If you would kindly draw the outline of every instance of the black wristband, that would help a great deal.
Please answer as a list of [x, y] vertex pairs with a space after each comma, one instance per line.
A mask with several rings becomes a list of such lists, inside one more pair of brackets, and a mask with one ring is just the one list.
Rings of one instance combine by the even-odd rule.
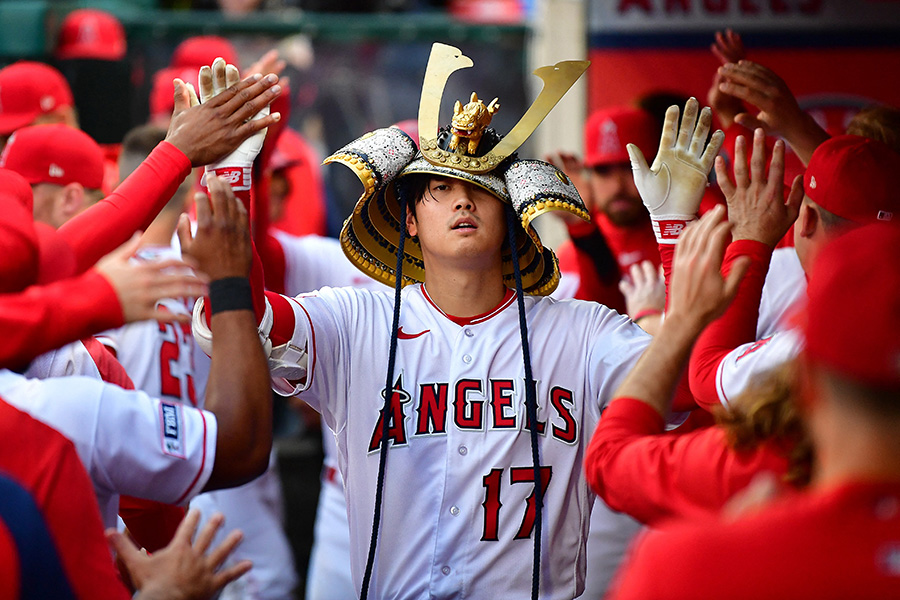
[[209, 286], [210, 316], [226, 311], [237, 310], [253, 310], [252, 294], [249, 279], [245, 277], [228, 277], [210, 282]]

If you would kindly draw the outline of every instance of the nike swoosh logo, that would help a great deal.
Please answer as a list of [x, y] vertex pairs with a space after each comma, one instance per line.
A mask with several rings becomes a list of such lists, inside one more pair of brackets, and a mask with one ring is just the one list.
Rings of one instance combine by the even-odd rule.
[[403, 331], [402, 326], [398, 328], [398, 339], [414, 339], [423, 335], [426, 333], [430, 332], [430, 330], [424, 330], [418, 333], [412, 334], [407, 333]]

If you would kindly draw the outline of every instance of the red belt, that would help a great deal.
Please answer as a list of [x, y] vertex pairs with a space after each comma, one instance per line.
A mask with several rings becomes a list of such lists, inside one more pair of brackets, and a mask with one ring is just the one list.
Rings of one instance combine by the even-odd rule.
[[339, 483], [339, 471], [333, 467], [324, 464], [322, 472], [322, 479], [324, 482], [335, 483]]

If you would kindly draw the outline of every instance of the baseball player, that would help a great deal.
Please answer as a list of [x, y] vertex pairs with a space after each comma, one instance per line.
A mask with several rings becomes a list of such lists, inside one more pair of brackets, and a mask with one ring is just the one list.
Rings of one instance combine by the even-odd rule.
[[[735, 493], [740, 492], [761, 473], [768, 473], [789, 485], [801, 487], [809, 482], [808, 439], [796, 416], [797, 408], [789, 394], [791, 369], [781, 371], [763, 387], [746, 391], [725, 425], [702, 427], [675, 435], [666, 431], [671, 383], [665, 383], [682, 371], [691, 347], [707, 322], [736, 294], [738, 280], [749, 265], [747, 260], [736, 265], [725, 280], [720, 274], [720, 265], [731, 234], [721, 206], [706, 213], [698, 226], [679, 240], [667, 318], [641, 362], [633, 371], [606, 411], [592, 438], [585, 457], [586, 476], [593, 489], [613, 507], [655, 528], [672, 519], [707, 518], [718, 514]], [[744, 433], [731, 426], [743, 422]], [[636, 384], [652, 381], [654, 385]]]
[[[563, 293], [574, 285], [576, 290], [567, 297], [597, 301], [624, 313], [626, 306], [618, 287], [622, 275], [627, 273], [632, 265], [649, 259], [656, 266], [660, 261], [654, 236], [633, 180], [626, 150], [626, 143], [633, 143], [648, 151], [655, 144], [658, 128], [650, 114], [637, 108], [618, 106], [594, 112], [585, 123], [584, 132], [585, 157], [582, 163], [572, 155], [560, 154], [562, 165], [583, 192], [593, 219], [590, 223], [566, 218], [570, 238], [557, 248], [563, 275], [561, 286]], [[580, 174], [583, 169], [590, 170], [586, 182]]]
[[29, 125], [53, 123], [61, 123], [74, 127], [78, 126], [72, 91], [64, 76], [55, 68], [43, 63], [28, 61], [19, 61], [0, 70], [0, 150], [5, 145], [9, 136], [18, 129]]
[[[480, 104], [475, 93], [465, 108], [458, 104], [454, 124], [435, 139], [440, 90], [450, 72], [472, 63], [456, 49], [435, 44], [429, 64], [419, 121], [421, 155], [406, 134], [395, 128], [379, 130], [348, 145], [330, 158], [354, 167], [367, 188], [341, 234], [344, 250], [355, 264], [384, 281], [397, 284], [395, 295], [348, 288], [328, 288], [296, 298], [268, 293], [263, 331], [269, 345], [273, 387], [282, 393], [297, 394], [319, 411], [336, 436], [351, 532], [351, 569], [360, 596], [412, 598], [474, 596], [573, 598], [583, 591], [584, 545], [593, 497], [580, 473], [585, 438], [600, 418], [600, 409], [648, 344], [648, 336], [629, 320], [599, 304], [547, 299], [559, 278], [555, 259], [530, 226], [530, 216], [545, 208], [563, 208], [586, 219], [587, 214], [571, 182], [560, 171], [541, 161], [507, 159], [517, 146], [484, 129], [498, 103]], [[562, 63], [542, 72], [554, 79], [544, 89], [543, 114], [587, 66]], [[204, 344], [210, 339], [200, 301], [194, 319], [195, 336]], [[504, 139], [525, 139], [534, 125], [524, 122]], [[387, 379], [376, 365], [391, 363]], [[383, 536], [370, 548], [371, 532]], [[504, 281], [530, 295], [513, 292]]]
[[[743, 515], [686, 524], [650, 534], [634, 552], [631, 564], [622, 574], [616, 598], [851, 598], [870, 599], [892, 598], [900, 596], [897, 541], [900, 536], [900, 514], [896, 509], [900, 492], [897, 443], [900, 438], [900, 362], [900, 319], [896, 308], [900, 300], [900, 272], [894, 263], [900, 248], [900, 232], [895, 225], [871, 224], [855, 228], [824, 245], [810, 270], [809, 301], [802, 331], [804, 350], [797, 363], [801, 373], [796, 382], [803, 403], [802, 418], [809, 428], [816, 456], [816, 471], [808, 491], [778, 499]], [[844, 319], [848, 306], [860, 307], [868, 319]], [[657, 363], [656, 376], [676, 366]]]
[[[247, 343], [240, 321], [253, 321], [239, 309], [226, 309], [220, 321], [232, 333], [223, 338], [222, 360], [213, 359], [212, 374], [206, 397], [210, 413], [174, 402], [152, 398], [142, 392], [129, 391], [88, 378], [67, 377], [42, 380], [28, 379], [10, 371], [0, 371], [0, 393], [8, 402], [56, 428], [72, 439], [92, 478], [106, 525], [114, 525], [119, 493], [175, 504], [184, 503], [198, 491], [242, 483], [261, 473], [267, 464], [271, 441], [271, 396], [265, 385], [265, 364], [240, 346]], [[249, 241], [246, 232], [230, 241], [234, 248], [225, 254], [215, 246], [227, 243], [223, 230], [211, 229], [209, 207], [198, 206], [201, 232], [196, 241], [186, 240], [200, 266], [215, 281], [235, 276], [249, 266]], [[232, 195], [217, 180], [210, 183], [214, 207], [225, 228], [237, 223], [246, 226], [246, 213], [242, 222]], [[242, 297], [227, 289], [217, 293], [221, 307], [237, 306]], [[237, 355], [242, 356], [241, 365], [233, 364]]]
[[[751, 257], [751, 267], [734, 302], [722, 317], [711, 325], [699, 339], [691, 361], [691, 389], [698, 402], [705, 407], [726, 405], [759, 374], [797, 355], [802, 346], [802, 340], [795, 328], [787, 328], [762, 338], [756, 338], [759, 300], [769, 260], [779, 232], [783, 235], [796, 218], [794, 237], [796, 254], [805, 272], [822, 245], [848, 229], [872, 222], [890, 222], [900, 211], [900, 205], [891, 185], [892, 174], [900, 167], [900, 156], [880, 142], [856, 136], [838, 136], [823, 143], [815, 151], [802, 180], [796, 178], [787, 204], [782, 203], [780, 174], [784, 146], [775, 146], [767, 184], [764, 169], [764, 138], [761, 130], [756, 131], [750, 171], [737, 169], [734, 186], [729, 183], [721, 161], [717, 165], [721, 184], [729, 199], [729, 219], [735, 224], [734, 241], [726, 254], [725, 269], [742, 255]], [[744, 165], [742, 143], [738, 148], [736, 165]]]

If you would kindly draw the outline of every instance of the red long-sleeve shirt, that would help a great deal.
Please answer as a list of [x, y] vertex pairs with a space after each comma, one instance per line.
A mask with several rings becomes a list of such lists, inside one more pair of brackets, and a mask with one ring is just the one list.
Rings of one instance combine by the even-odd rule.
[[761, 445], [754, 450], [736, 451], [727, 444], [725, 430], [717, 426], [706, 427], [683, 433], [676, 431], [666, 433], [664, 420], [655, 409], [640, 400], [625, 397], [614, 400], [605, 411], [587, 449], [585, 460], [586, 477], [593, 490], [612, 508], [655, 528], [668, 519], [715, 515], [733, 494], [742, 489], [760, 472], [769, 471], [779, 475], [784, 474], [788, 468], [787, 448], [772, 442]]
[[760, 242], [748, 240], [739, 240], [728, 245], [723, 262], [722, 272], [727, 274], [736, 260], [744, 256], [750, 257], [751, 262], [747, 272], [740, 284], [737, 294], [725, 312], [705, 329], [694, 346], [689, 365], [690, 388], [698, 404], [708, 410], [721, 405], [715, 381], [719, 363], [728, 353], [743, 344], [755, 341], [762, 293], [773, 249]]
[[7, 367], [16, 367], [24, 365], [41, 354], [97, 332], [123, 325], [124, 319], [118, 298], [110, 283], [96, 271], [91, 270], [78, 277], [61, 281], [44, 286], [33, 286], [21, 293], [0, 296], [0, 329], [3, 333], [0, 349], [0, 365]]

